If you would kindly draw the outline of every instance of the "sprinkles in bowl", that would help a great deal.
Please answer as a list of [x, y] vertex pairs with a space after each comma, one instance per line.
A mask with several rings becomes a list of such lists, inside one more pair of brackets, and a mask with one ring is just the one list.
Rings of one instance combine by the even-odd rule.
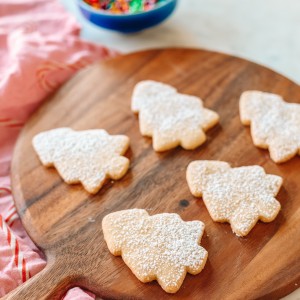
[[166, 1], [164, 0], [84, 0], [87, 4], [91, 6], [95, 9], [102, 10], [104, 10], [111, 13], [120, 14], [132, 14], [151, 10], [152, 9], [159, 3]]

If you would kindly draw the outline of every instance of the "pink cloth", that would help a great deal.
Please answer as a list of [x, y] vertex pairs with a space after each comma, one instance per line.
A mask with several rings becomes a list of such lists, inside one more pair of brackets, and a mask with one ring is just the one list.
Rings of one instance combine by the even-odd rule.
[[[14, 206], [10, 188], [9, 170], [13, 147], [20, 129], [33, 111], [39, 106], [43, 99], [81, 68], [95, 61], [113, 56], [115, 53], [103, 47], [79, 40], [79, 27], [74, 19], [54, 0], [1, 0], [0, 5], [0, 296], [4, 295], [40, 271], [46, 264], [42, 254], [31, 241], [22, 227]], [[65, 299], [95, 299], [94, 295], [85, 292], [78, 288], [74, 288], [66, 294]]]

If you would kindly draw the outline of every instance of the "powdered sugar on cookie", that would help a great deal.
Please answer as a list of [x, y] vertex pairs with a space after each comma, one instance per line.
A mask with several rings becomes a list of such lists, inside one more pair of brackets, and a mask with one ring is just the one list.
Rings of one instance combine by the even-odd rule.
[[142, 135], [145, 136], [153, 137], [153, 148], [157, 151], [165, 151], [180, 145], [187, 150], [194, 149], [206, 141], [205, 131], [212, 127], [218, 122], [219, 118], [218, 114], [211, 110], [204, 108], [202, 100], [197, 97], [178, 93], [176, 89], [169, 85], [153, 81], [142, 81], [135, 86], [132, 98], [132, 111], [139, 113], [140, 129]]
[[240, 114], [241, 120], [244, 125], [251, 125], [251, 134], [255, 145], [262, 148], [269, 148], [271, 159], [277, 163], [285, 162], [294, 156], [298, 153], [300, 156], [300, 104], [292, 103], [287, 103], [278, 95], [256, 91], [247, 91], [242, 94], [240, 101]]
[[81, 182], [86, 190], [91, 193], [97, 193], [107, 178], [111, 178], [115, 180], [120, 179], [127, 172], [129, 165], [129, 160], [122, 156], [126, 151], [129, 145], [129, 137], [122, 135], [111, 136], [104, 130], [99, 129], [95, 130], [75, 131], [69, 128], [59, 128], [37, 134], [33, 139], [33, 146], [43, 164], [48, 167], [55, 166], [64, 181], [70, 184]]
[[123, 260], [129, 267], [139, 280], [143, 282], [148, 282], [156, 280], [166, 292], [175, 293], [181, 286], [187, 272], [194, 274], [198, 274], [203, 268], [207, 259], [207, 251], [199, 245], [202, 236], [204, 231], [204, 224], [199, 221], [184, 222], [177, 214], [170, 214], [166, 213], [149, 216], [145, 210], [141, 209], [131, 209], [112, 213], [106, 216], [103, 220], [102, 224], [104, 236], [109, 249], [112, 254], [117, 256], [122, 255]]
[[233, 232], [240, 236], [246, 236], [259, 220], [269, 222], [275, 219], [281, 207], [279, 202], [274, 198], [277, 194], [282, 184], [282, 178], [275, 175], [267, 175], [262, 167], [258, 166], [251, 166], [235, 168], [231, 168], [228, 163], [219, 161], [194, 161], [187, 167], [187, 181], [192, 194], [197, 197], [202, 197], [205, 204], [213, 220], [219, 222], [230, 222]]

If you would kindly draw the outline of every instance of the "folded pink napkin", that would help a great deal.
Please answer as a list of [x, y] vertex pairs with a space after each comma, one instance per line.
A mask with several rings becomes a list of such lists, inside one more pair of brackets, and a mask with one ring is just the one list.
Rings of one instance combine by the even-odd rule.
[[[46, 263], [43, 255], [30, 240], [22, 226], [13, 203], [10, 186], [9, 170], [13, 147], [20, 129], [33, 111], [40, 105], [43, 99], [69, 78], [78, 70], [92, 62], [114, 56], [115, 52], [111, 51], [106, 48], [83, 41], [79, 37], [79, 27], [73, 17], [66, 13], [60, 5], [54, 0], [1, 0], [0, 5], [0, 296], [4, 295], [43, 269]], [[64, 299], [95, 299], [94, 295], [84, 292], [78, 288], [74, 288], [67, 293]]]

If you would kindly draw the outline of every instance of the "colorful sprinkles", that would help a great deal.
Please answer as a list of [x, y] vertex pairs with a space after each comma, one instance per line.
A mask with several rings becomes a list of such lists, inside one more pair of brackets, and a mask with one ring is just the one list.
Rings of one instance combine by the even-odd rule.
[[165, 1], [166, 0], [85, 0], [83, 1], [94, 8], [99, 10], [103, 10], [107, 11], [111, 13], [121, 14], [130, 13], [136, 13], [150, 10], [154, 8], [158, 3]]

